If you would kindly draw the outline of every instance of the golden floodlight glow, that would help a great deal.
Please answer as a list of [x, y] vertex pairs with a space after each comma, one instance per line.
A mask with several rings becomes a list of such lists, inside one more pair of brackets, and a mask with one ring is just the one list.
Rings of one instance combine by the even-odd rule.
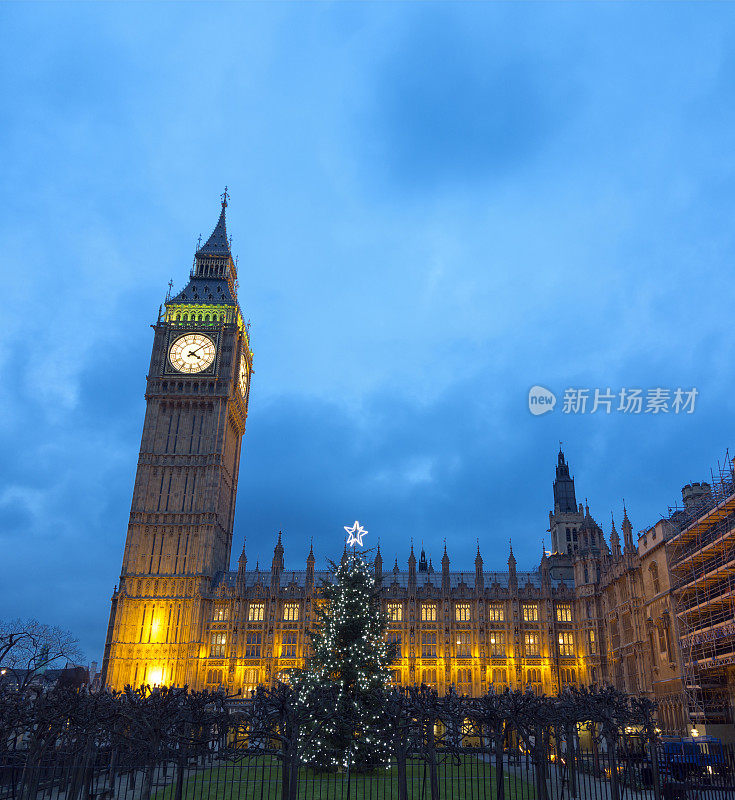
[[148, 683], [153, 686], [157, 686], [162, 684], [163, 680], [163, 671], [162, 667], [152, 667], [148, 673]]

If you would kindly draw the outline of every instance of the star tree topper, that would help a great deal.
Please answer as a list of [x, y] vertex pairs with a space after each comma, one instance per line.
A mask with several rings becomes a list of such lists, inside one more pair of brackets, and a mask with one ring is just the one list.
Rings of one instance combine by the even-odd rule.
[[360, 525], [358, 521], [356, 521], [352, 527], [344, 526], [344, 529], [348, 532], [347, 544], [353, 547], [357, 544], [363, 547], [363, 537], [369, 532]]

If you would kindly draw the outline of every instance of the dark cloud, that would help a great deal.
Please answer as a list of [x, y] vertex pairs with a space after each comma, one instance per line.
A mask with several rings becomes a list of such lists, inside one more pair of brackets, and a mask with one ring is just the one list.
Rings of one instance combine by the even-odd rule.
[[450, 184], [470, 184], [509, 174], [537, 159], [561, 126], [576, 113], [579, 98], [573, 75], [560, 75], [545, 52], [524, 40], [520, 19], [514, 35], [508, 38], [495, 24], [507, 15], [495, 12], [459, 21], [455, 15], [435, 8], [406, 26], [376, 73], [371, 106], [373, 117], [366, 127], [367, 148], [373, 152], [378, 170], [384, 167], [395, 180], [415, 189], [428, 189]]
[[[240, 478], [234, 555], [247, 535], [249, 559], [269, 565], [277, 529], [284, 529], [287, 565], [301, 568], [312, 536], [321, 563], [341, 548], [342, 526], [358, 517], [381, 542], [387, 559], [407, 557], [411, 538], [438, 558], [446, 536], [454, 566], [471, 569], [477, 537], [489, 568], [504, 569], [510, 536], [521, 567], [535, 565], [546, 530], [556, 449], [562, 439], [582, 498], [605, 527], [624, 497], [635, 526], [653, 523], [687, 481], [702, 479], [732, 437], [734, 328], [728, 323], [735, 303], [733, 217], [731, 6], [431, 4], [154, 6], [4, 4], [0, 11], [10, 35], [0, 55], [2, 174], [3, 323], [0, 327], [0, 595], [4, 614], [33, 615], [76, 631], [90, 657], [101, 655], [111, 590], [119, 574], [145, 404], [143, 396], [154, 320], [169, 279], [184, 285], [197, 233], [212, 229], [223, 184], [230, 184], [229, 228], [240, 255], [240, 299], [254, 326], [256, 370]], [[695, 415], [659, 417], [529, 415], [525, 395], [535, 382], [561, 393], [566, 386], [697, 386], [702, 392]]]

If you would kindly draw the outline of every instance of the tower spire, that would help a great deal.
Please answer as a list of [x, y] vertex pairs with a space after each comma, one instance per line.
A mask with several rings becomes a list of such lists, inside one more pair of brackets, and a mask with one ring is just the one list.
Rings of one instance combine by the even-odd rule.
[[574, 478], [570, 475], [569, 466], [566, 462], [560, 441], [560, 447], [558, 455], [555, 479], [553, 484], [554, 510], [564, 513], [573, 513], [577, 511], [576, 496], [575, 491]]
[[614, 520], [614, 516], [611, 511], [611, 518], [612, 522], [610, 538], [610, 546], [612, 553], [612, 558], [619, 558], [621, 554], [620, 543], [619, 535], [616, 529]]
[[204, 245], [197, 250], [197, 256], [218, 256], [231, 257], [230, 242], [227, 234], [226, 223], [226, 209], [228, 205], [229, 195], [225, 186], [225, 190], [221, 196], [221, 210], [218, 221], [215, 227]]

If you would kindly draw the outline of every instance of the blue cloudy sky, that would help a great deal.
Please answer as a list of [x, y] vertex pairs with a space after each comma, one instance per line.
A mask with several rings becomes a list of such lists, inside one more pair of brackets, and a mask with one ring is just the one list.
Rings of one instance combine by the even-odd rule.
[[[180, 288], [187, 277], [197, 236], [212, 230], [223, 185], [230, 187], [229, 227], [240, 265], [240, 300], [253, 328], [256, 367], [240, 477], [234, 551], [247, 535], [249, 562], [270, 563], [276, 530], [284, 529], [287, 567], [301, 568], [312, 536], [320, 563], [341, 548], [341, 526], [358, 517], [382, 544], [386, 560], [406, 560], [411, 537], [437, 559], [446, 536], [454, 566], [471, 568], [477, 537], [489, 567], [504, 568], [510, 536], [521, 568], [536, 565], [546, 531], [558, 440], [563, 440], [579, 489], [606, 530], [625, 500], [636, 529], [655, 522], [688, 481], [702, 479], [733, 442], [735, 311], [735, 6], [724, 4], [120, 4], [5, 4], [0, 7], [0, 177], [3, 322], [0, 328], [0, 600], [3, 616], [32, 614], [75, 631], [91, 659], [100, 657], [112, 588], [118, 579], [144, 408], [143, 394], [154, 320], [170, 279]], [[693, 415], [657, 415], [528, 413], [527, 392], [536, 383], [561, 394], [566, 387], [696, 387], [700, 393]]]

